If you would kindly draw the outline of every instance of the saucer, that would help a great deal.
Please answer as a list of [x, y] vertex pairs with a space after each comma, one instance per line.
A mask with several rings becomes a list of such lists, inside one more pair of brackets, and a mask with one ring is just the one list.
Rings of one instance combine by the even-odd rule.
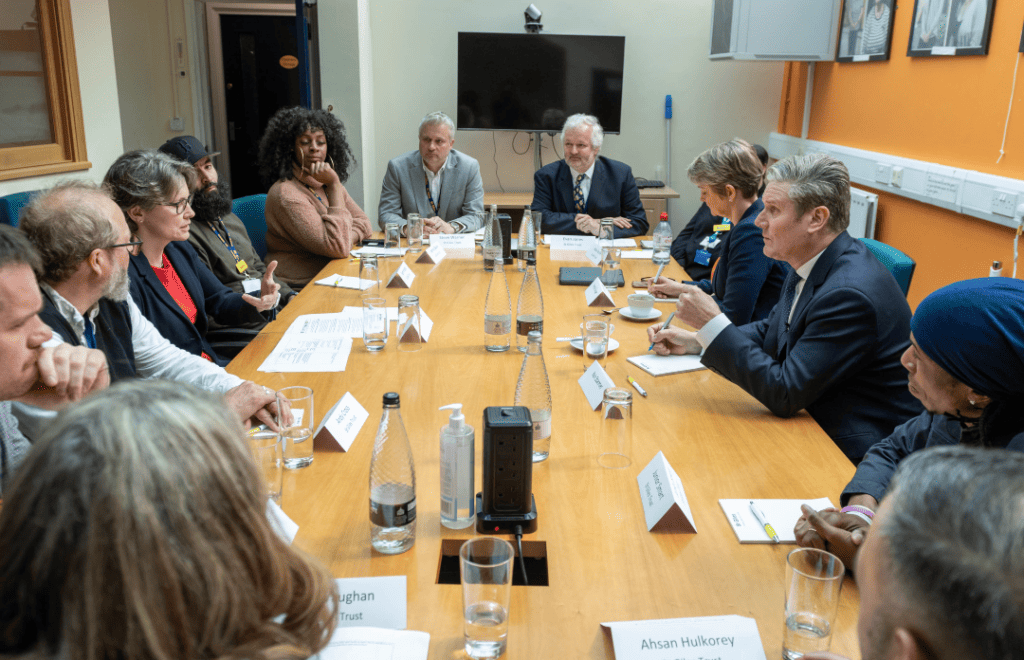
[[[570, 345], [575, 349], [582, 352], [583, 346], [582, 338], [576, 337], [570, 341]], [[608, 346], [608, 353], [612, 352], [619, 347], [619, 343], [615, 338], [610, 338]]]
[[657, 309], [653, 309], [645, 316], [638, 316], [633, 314], [628, 306], [619, 309], [619, 314], [626, 318], [637, 321], [645, 321], [657, 319], [662, 316], [662, 311]]

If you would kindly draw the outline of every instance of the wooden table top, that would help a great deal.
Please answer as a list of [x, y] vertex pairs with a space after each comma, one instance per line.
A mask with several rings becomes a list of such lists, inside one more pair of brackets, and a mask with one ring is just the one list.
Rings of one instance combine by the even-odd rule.
[[[501, 207], [516, 206], [528, 206], [532, 204], [533, 196], [533, 191], [521, 192], [484, 191], [484, 205], [496, 204]], [[643, 199], [663, 199], [676, 198], [680, 196], [678, 192], [667, 186], [659, 188], [639, 188], [639, 196]]]
[[[586, 308], [583, 288], [557, 285], [558, 266], [583, 264], [550, 261], [547, 247], [537, 255], [545, 307], [544, 356], [554, 395], [550, 459], [534, 466], [533, 483], [540, 526], [524, 540], [546, 542], [550, 586], [512, 587], [507, 658], [614, 658], [612, 643], [600, 622], [734, 614], [755, 618], [768, 659], [781, 657], [784, 565], [790, 545], [739, 544], [719, 506], [718, 498], [836, 498], [855, 468], [805, 412], [791, 419], [777, 419], [741, 389], [707, 370], [654, 378], [625, 361], [647, 350], [646, 323], [612, 315], [620, 347], [607, 358], [606, 370], [619, 386], [632, 374], [650, 394], [646, 399], [634, 393], [633, 466], [625, 470], [605, 470], [595, 463], [601, 413], [590, 410], [577, 381], [586, 366], [581, 353], [554, 339], [576, 333]], [[459, 401], [476, 433], [476, 491], [482, 488], [482, 411], [488, 405], [511, 405], [523, 356], [514, 349], [493, 355], [483, 348], [483, 308], [489, 279], [478, 252], [474, 261], [446, 259], [436, 267], [404, 259], [417, 275], [411, 289], [387, 289], [388, 304], [394, 307], [401, 292], [418, 294], [422, 308], [435, 323], [430, 340], [418, 353], [397, 353], [392, 334], [383, 353], [370, 354], [356, 338], [345, 372], [336, 374], [265, 374], [255, 370], [299, 314], [334, 311], [359, 304], [359, 291], [308, 285], [229, 367], [230, 372], [276, 389], [293, 384], [314, 388], [317, 421], [348, 391], [371, 413], [348, 453], [318, 449], [311, 467], [286, 471], [281, 506], [301, 526], [294, 543], [322, 560], [337, 577], [406, 575], [408, 579], [408, 628], [430, 632], [430, 658], [463, 658], [461, 587], [436, 584], [441, 540], [472, 538], [474, 529], [449, 530], [439, 520], [439, 430], [449, 415], [437, 407]], [[414, 549], [393, 557], [371, 552], [368, 513], [369, 464], [384, 392], [400, 392], [403, 420], [413, 448], [417, 482], [417, 529]], [[647, 532], [635, 475], [661, 450], [681, 478], [699, 533]], [[846, 579], [831, 650], [857, 658], [856, 620], [859, 598], [853, 581]], [[650, 261], [622, 260], [627, 287], [614, 293], [616, 304], [624, 304], [632, 281], [654, 273]], [[338, 259], [319, 274], [357, 275], [358, 262]], [[522, 275], [506, 265], [514, 312]], [[686, 278], [675, 261], [665, 270], [668, 277]], [[673, 307], [659, 303], [663, 320]]]

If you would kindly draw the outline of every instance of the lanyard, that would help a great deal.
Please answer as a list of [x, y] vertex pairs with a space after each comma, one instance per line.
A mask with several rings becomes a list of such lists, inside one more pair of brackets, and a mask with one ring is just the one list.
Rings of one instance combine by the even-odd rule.
[[425, 186], [427, 196], [433, 212], [434, 216], [438, 216], [438, 210], [436, 205], [432, 197], [428, 178], [426, 172], [424, 172]]
[[[722, 231], [716, 231], [710, 236], [708, 243], [709, 247], [717, 240], [721, 232]], [[729, 231], [731, 223], [731, 219], [725, 218], [722, 224], [726, 226], [726, 229], [723, 231]]]
[[303, 182], [303, 184], [311, 193], [325, 208], [330, 208], [324, 201], [314, 188], [307, 183]]
[[[239, 273], [244, 274], [248, 268], [247, 264], [240, 256], [237, 249], [234, 245], [228, 231], [220, 220], [208, 224], [218, 238], [231, 254], [235, 260], [235, 266]], [[217, 227], [218, 223], [224, 231], [223, 237]]]

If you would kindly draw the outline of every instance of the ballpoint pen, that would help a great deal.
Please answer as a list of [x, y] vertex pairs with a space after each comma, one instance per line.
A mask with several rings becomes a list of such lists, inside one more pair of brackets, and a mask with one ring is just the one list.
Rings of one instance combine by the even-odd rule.
[[[662, 331], [669, 327], [671, 320], [674, 318], [675, 312], [674, 310], [668, 317], [663, 325], [661, 329]], [[652, 351], [655, 345], [655, 342], [651, 342], [648, 352]]]
[[655, 276], [654, 277], [651, 281], [651, 283], [655, 283], [661, 275], [663, 271], [667, 264], [664, 263], [659, 265], [658, 269]]
[[643, 396], [647, 398], [648, 394], [639, 384], [632, 376], [627, 375], [627, 381]]
[[780, 543], [780, 540], [777, 534], [771, 525], [766, 520], [763, 513], [758, 509], [753, 500], [750, 500], [749, 505], [751, 510], [758, 522], [764, 529], [767, 535], [776, 543]]

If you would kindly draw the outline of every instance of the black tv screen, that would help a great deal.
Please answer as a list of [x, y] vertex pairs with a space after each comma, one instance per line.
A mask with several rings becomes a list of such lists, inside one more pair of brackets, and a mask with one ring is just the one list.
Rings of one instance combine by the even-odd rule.
[[559, 131], [568, 116], [580, 112], [595, 115], [606, 133], [620, 133], [625, 36], [611, 36], [459, 32], [458, 38], [458, 98], [457, 129], [469, 130]]

